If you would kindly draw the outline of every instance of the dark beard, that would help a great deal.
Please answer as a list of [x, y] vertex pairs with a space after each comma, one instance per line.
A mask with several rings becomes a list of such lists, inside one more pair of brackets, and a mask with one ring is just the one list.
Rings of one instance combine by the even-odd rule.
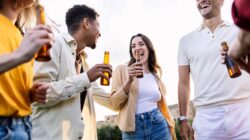
[[95, 49], [96, 48], [96, 44], [95, 43], [93, 44], [90, 46], [88, 46], [92, 49]]

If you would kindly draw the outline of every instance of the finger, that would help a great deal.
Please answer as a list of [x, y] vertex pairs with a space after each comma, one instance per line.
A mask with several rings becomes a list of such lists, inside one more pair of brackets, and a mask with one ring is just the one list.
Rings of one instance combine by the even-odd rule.
[[44, 104], [46, 103], [46, 100], [40, 99], [38, 99], [34, 101], [36, 101], [36, 102]]
[[41, 25], [41, 24], [36, 26], [32, 29], [30, 30], [45, 30], [50, 33], [54, 33], [53, 32], [50, 26], [46, 25]]
[[109, 83], [110, 82], [110, 78], [106, 76], [106, 75], [102, 73], [101, 76], [101, 77], [106, 79]]
[[112, 66], [108, 64], [99, 64], [98, 67], [98, 69], [103, 69], [108, 70], [112, 72]]
[[48, 32], [44, 30], [40, 30], [38, 31], [30, 32], [29, 35], [30, 36], [32, 40], [39, 38], [44, 38], [48, 39], [53, 40], [54, 37], [53, 34]]
[[47, 95], [43, 96], [39, 96], [37, 97], [39, 100], [43, 100], [45, 103], [46, 98], [47, 100], [46, 96]]
[[182, 140], [188, 140], [188, 135], [186, 134], [181, 134]]
[[244, 60], [242, 59], [236, 59], [235, 61], [239, 66], [239, 67], [249, 73], [250, 72], [248, 63]]
[[194, 135], [194, 131], [192, 130], [191, 136], [191, 140], [195, 140]]
[[32, 88], [37, 88], [43, 84], [41, 83], [34, 83], [32, 86]]
[[184, 137], [184, 140], [189, 140], [187, 133]]
[[225, 59], [221, 58], [221, 63], [224, 64], [225, 64]]
[[49, 88], [47, 85], [43, 85], [41, 86], [37, 89], [38, 93], [42, 95], [45, 94], [46, 94], [46, 93]]
[[36, 97], [38, 100], [44, 100], [45, 101], [47, 97], [46, 98], [46, 94], [42, 95], [37, 94]]
[[102, 73], [107, 72], [109, 73], [109, 77], [112, 77], [112, 71], [111, 71], [108, 69], [102, 69], [100, 70]]

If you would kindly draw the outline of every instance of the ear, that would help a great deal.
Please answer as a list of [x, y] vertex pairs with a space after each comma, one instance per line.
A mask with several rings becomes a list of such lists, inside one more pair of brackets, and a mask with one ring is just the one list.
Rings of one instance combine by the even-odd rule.
[[90, 23], [88, 18], [84, 18], [82, 21], [82, 25], [84, 29], [85, 28], [87, 30], [89, 30], [90, 27]]

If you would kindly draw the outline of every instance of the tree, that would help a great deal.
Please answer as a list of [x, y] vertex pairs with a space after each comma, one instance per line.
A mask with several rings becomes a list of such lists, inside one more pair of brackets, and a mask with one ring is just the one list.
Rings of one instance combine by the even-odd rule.
[[98, 140], [122, 140], [122, 136], [121, 132], [117, 126], [107, 125], [106, 125], [102, 126], [103, 127], [97, 129], [98, 136]]

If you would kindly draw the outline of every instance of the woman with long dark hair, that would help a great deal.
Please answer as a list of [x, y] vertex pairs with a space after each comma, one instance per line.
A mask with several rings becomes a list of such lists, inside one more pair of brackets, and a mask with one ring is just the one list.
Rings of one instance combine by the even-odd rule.
[[[131, 37], [129, 48], [130, 60], [127, 65], [120, 65], [114, 70], [113, 74], [111, 94], [111, 104], [114, 109], [119, 111], [118, 119], [117, 120], [117, 124], [122, 132], [122, 138], [130, 140], [131, 139], [141, 140], [148, 139], [167, 140], [176, 139], [174, 129], [174, 122], [172, 118], [169, 110], [167, 106], [165, 98], [166, 94], [166, 90], [164, 85], [161, 79], [162, 71], [157, 61], [156, 54], [152, 43], [148, 37], [142, 34], [138, 34]], [[136, 56], [140, 56], [140, 62], [136, 61]], [[135, 78], [142, 74], [143, 72], [143, 77], [139, 78]]]

